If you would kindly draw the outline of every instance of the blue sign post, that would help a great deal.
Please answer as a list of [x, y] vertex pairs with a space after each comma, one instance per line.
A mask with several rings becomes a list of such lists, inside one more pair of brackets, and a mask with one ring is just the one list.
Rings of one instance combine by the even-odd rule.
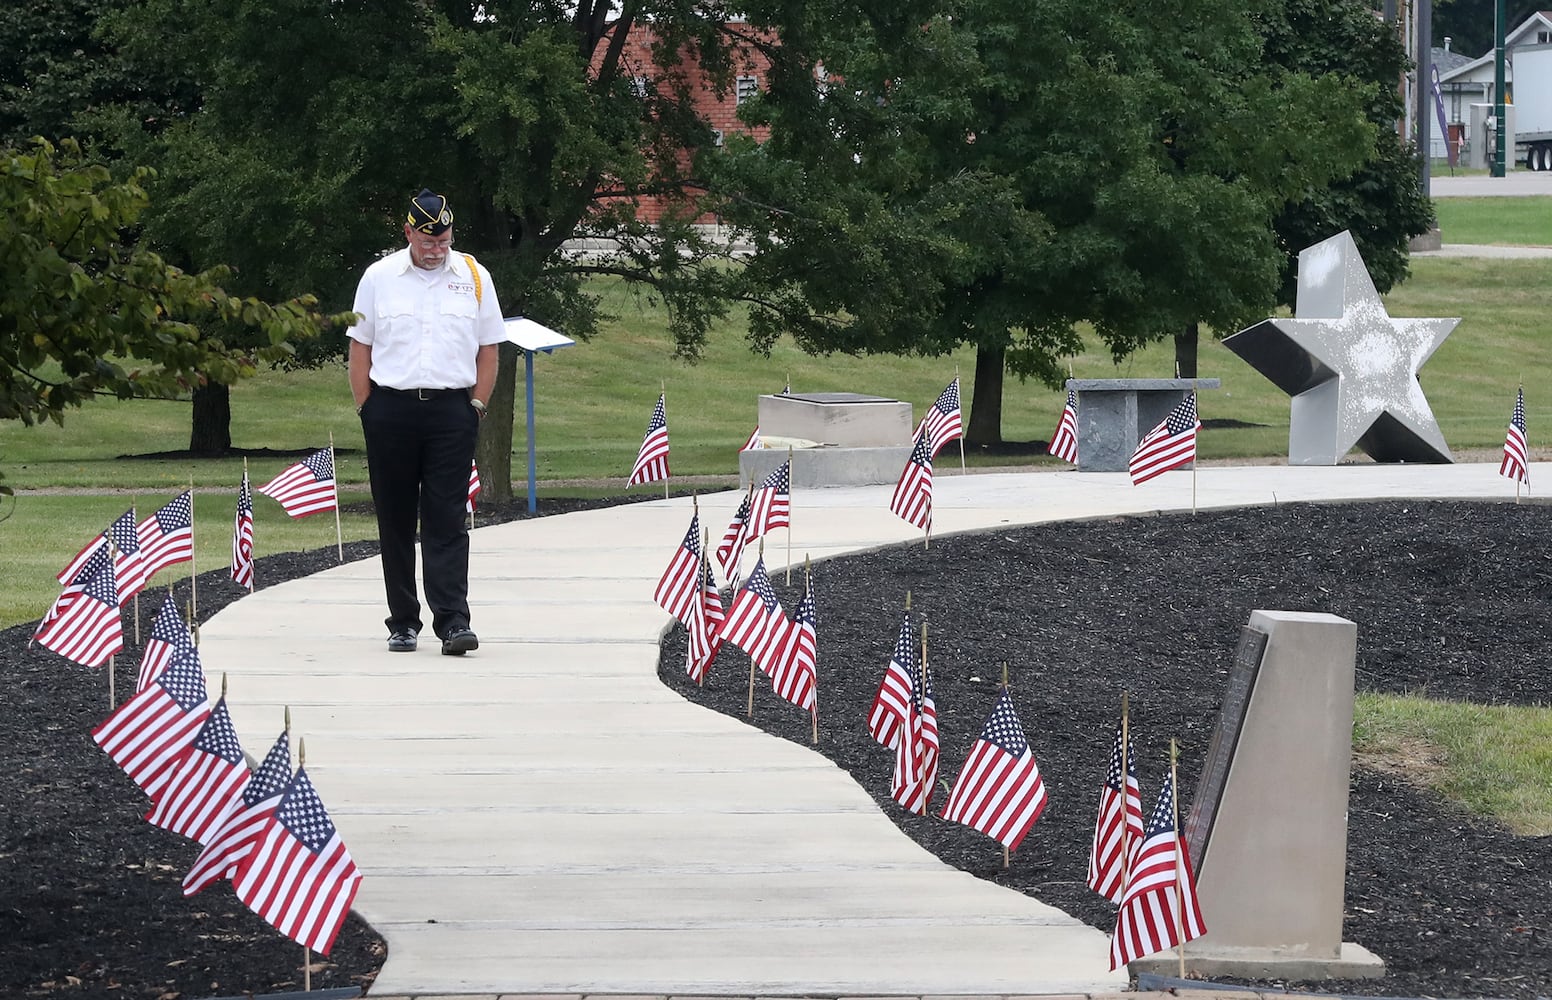
[[529, 513], [536, 513], [536, 479], [534, 358], [537, 353], [551, 354], [559, 348], [573, 346], [575, 341], [528, 319], [515, 317], [505, 320], [507, 339], [524, 351], [525, 361], [526, 422], [527, 428], [527, 496]]

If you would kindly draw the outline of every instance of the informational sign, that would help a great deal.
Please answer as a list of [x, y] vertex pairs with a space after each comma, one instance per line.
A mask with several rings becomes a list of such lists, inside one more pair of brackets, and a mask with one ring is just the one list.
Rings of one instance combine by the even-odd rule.
[[1210, 743], [1185, 826], [1186, 837], [1193, 869], [1199, 872], [1219, 804], [1222, 798], [1247, 711], [1268, 641], [1269, 633], [1244, 625], [1230, 667], [1217, 726]]

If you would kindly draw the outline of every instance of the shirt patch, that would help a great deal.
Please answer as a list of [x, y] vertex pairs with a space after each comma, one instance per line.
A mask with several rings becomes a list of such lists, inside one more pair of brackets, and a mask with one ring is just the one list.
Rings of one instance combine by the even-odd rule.
[[456, 281], [449, 281], [447, 285], [448, 290], [457, 294], [466, 295], [474, 295], [474, 286], [472, 282]]

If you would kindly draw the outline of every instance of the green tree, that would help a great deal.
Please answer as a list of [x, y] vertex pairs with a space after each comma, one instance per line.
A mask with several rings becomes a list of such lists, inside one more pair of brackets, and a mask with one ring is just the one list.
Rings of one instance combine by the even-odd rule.
[[26, 150], [0, 149], [0, 375], [0, 418], [30, 425], [42, 419], [62, 423], [67, 410], [95, 396], [175, 398], [208, 380], [230, 383], [253, 372], [257, 363], [279, 361], [290, 355], [293, 344], [349, 318], [321, 316], [307, 296], [278, 304], [232, 295], [223, 288], [224, 268], [186, 274], [127, 237], [147, 207], [146, 170], [136, 170], [127, 180], [115, 180], [106, 167], [88, 162], [72, 139], [56, 146], [41, 140]]
[[[710, 168], [727, 217], [751, 230], [757, 251], [747, 270], [755, 344], [765, 348], [786, 329], [808, 350], [940, 354], [964, 343], [978, 350], [968, 441], [981, 445], [999, 442], [1003, 370], [1057, 385], [1079, 343], [1077, 323], [1089, 323], [1117, 357], [1199, 322], [1226, 329], [1271, 307], [1282, 260], [1270, 223], [1286, 200], [1352, 170], [1371, 142], [1360, 99], [1341, 81], [1262, 67], [1262, 36], [1242, 3], [1200, 0], [1182, 5], [1096, 5], [1073, 0], [946, 0], [934, 9], [879, 12], [848, 18], [811, 18], [799, 33], [786, 30], [770, 93], [751, 110], [751, 120], [772, 127], [769, 143], [740, 143]], [[815, 82], [819, 63], [832, 80]]]
[[[1364, 99], [1364, 109], [1374, 137], [1372, 153], [1355, 171], [1284, 205], [1274, 224], [1286, 257], [1277, 302], [1290, 307], [1295, 303], [1298, 252], [1346, 229], [1350, 231], [1381, 294], [1407, 278], [1410, 239], [1427, 231], [1434, 217], [1431, 204], [1421, 187], [1420, 164], [1413, 148], [1398, 134], [1395, 124], [1403, 115], [1402, 98], [1395, 84], [1407, 67], [1407, 58], [1393, 26], [1378, 20], [1362, 0], [1286, 0], [1266, 18], [1266, 58], [1289, 71], [1347, 79]], [[1310, 135], [1310, 142], [1325, 142], [1323, 135]]]
[[[135, 145], [134, 122], [126, 122], [123, 140], [160, 173], [147, 233], [192, 266], [228, 261], [245, 293], [276, 296], [313, 290], [336, 308], [348, 307], [359, 273], [376, 254], [403, 242], [398, 229], [408, 198], [423, 185], [450, 196], [458, 243], [491, 268], [505, 314], [523, 314], [573, 335], [589, 337], [603, 317], [588, 280], [606, 274], [665, 302], [682, 356], [696, 356], [712, 323], [725, 314], [732, 280], [687, 210], [650, 224], [636, 218], [631, 198], [693, 190], [693, 151], [712, 146], [713, 132], [692, 105], [697, 82], [673, 71], [686, 56], [708, 71], [713, 86], [728, 86], [742, 43], [721, 6], [652, 0], [553, 3], [392, 0], [371, 4], [320, 4], [312, 0], [148, 0], [114, 21], [113, 35], [133, 58], [175, 53], [203, 98], [198, 112]], [[510, 497], [510, 458], [518, 351], [504, 348], [498, 381], [481, 437], [478, 460], [494, 498]], [[566, 242], [583, 233], [614, 249], [581, 258], [561, 252]], [[649, 28], [656, 42], [647, 56], [636, 60], [628, 43]]]
[[7, 42], [0, 50], [0, 145], [19, 145], [36, 136], [55, 142], [71, 136], [88, 145], [99, 136], [99, 116], [109, 109], [136, 121], [140, 128], [156, 130], [197, 104], [197, 95], [188, 82], [170, 73], [166, 59], [132, 62], [97, 30], [101, 19], [134, 6], [134, 0], [13, 0], [0, 8], [0, 34]]

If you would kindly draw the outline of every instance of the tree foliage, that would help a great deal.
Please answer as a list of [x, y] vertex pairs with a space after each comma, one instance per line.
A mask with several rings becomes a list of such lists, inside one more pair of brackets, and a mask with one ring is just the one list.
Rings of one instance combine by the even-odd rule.
[[66, 411], [99, 394], [121, 398], [182, 396], [206, 379], [228, 384], [254, 371], [256, 363], [278, 361], [290, 355], [293, 344], [349, 317], [320, 315], [310, 296], [275, 304], [229, 293], [222, 284], [230, 275], [221, 267], [193, 274], [171, 266], [129, 236], [146, 210], [148, 170], [140, 169], [124, 180], [115, 180], [106, 167], [86, 161], [73, 139], [55, 145], [42, 140], [25, 149], [0, 149], [0, 417], [5, 420], [63, 422]]
[[[1413, 148], [1397, 133], [1396, 124], [1403, 116], [1402, 98], [1396, 84], [1408, 66], [1395, 26], [1376, 19], [1366, 3], [1355, 0], [1284, 0], [1266, 16], [1266, 59], [1290, 71], [1348, 80], [1354, 92], [1364, 96], [1364, 110], [1375, 137], [1371, 154], [1352, 172], [1288, 201], [1273, 223], [1285, 257], [1276, 302], [1293, 307], [1297, 285], [1297, 254], [1345, 229], [1350, 231], [1379, 292], [1385, 293], [1408, 275], [1410, 239], [1428, 230], [1433, 218], [1432, 207], [1421, 185], [1420, 163]], [[1307, 138], [1312, 143], [1327, 142], [1325, 135], [1314, 133]]]
[[[694, 151], [712, 145], [712, 128], [694, 109], [695, 82], [674, 71], [687, 57], [709, 72], [712, 86], [727, 87], [742, 43], [728, 31], [728, 11], [719, 4], [657, 0], [552, 2], [421, 0], [320, 4], [312, 0], [146, 0], [111, 20], [110, 33], [129, 58], [175, 57], [202, 97], [198, 110], [153, 136], [128, 117], [116, 138], [160, 171], [147, 234], [189, 266], [231, 263], [237, 286], [248, 294], [291, 295], [313, 289], [332, 307], [346, 308], [362, 269], [379, 253], [403, 242], [398, 226], [410, 196], [423, 185], [450, 196], [458, 243], [490, 267], [506, 315], [521, 314], [585, 339], [606, 317], [589, 278], [610, 275], [666, 303], [680, 354], [693, 358], [728, 307], [731, 279], [718, 262], [723, 255], [682, 213], [650, 223], [635, 217], [633, 197], [690, 191]], [[508, 495], [517, 352], [505, 351], [478, 458], [494, 497]], [[648, 58], [634, 59], [626, 42], [649, 28], [657, 42]], [[579, 234], [605, 248], [585, 258], [561, 252]]]
[[[1228, 0], [1197, 0], [1184, 4], [1092, 4], [1075, 0], [947, 0], [929, 10], [877, 12], [839, 21], [816, 18], [804, 34], [783, 33], [781, 74], [754, 113], [773, 133], [765, 145], [743, 144], [715, 168], [726, 216], [752, 231], [758, 251], [747, 274], [765, 296], [753, 317], [757, 345], [790, 328], [808, 350], [941, 354], [964, 342], [1005, 361], [1015, 374], [1057, 384], [1078, 344], [1077, 323], [1088, 322], [1117, 357], [1195, 322], [1229, 329], [1271, 307], [1283, 259], [1270, 223], [1282, 204], [1349, 172], [1369, 154], [1374, 138], [1349, 80], [1265, 65], [1256, 9]], [[971, 437], [990, 444], [1001, 432], [972, 413]], [[975, 407], [1000, 405], [1000, 384], [976, 387]], [[816, 82], [817, 63], [832, 79]]]

